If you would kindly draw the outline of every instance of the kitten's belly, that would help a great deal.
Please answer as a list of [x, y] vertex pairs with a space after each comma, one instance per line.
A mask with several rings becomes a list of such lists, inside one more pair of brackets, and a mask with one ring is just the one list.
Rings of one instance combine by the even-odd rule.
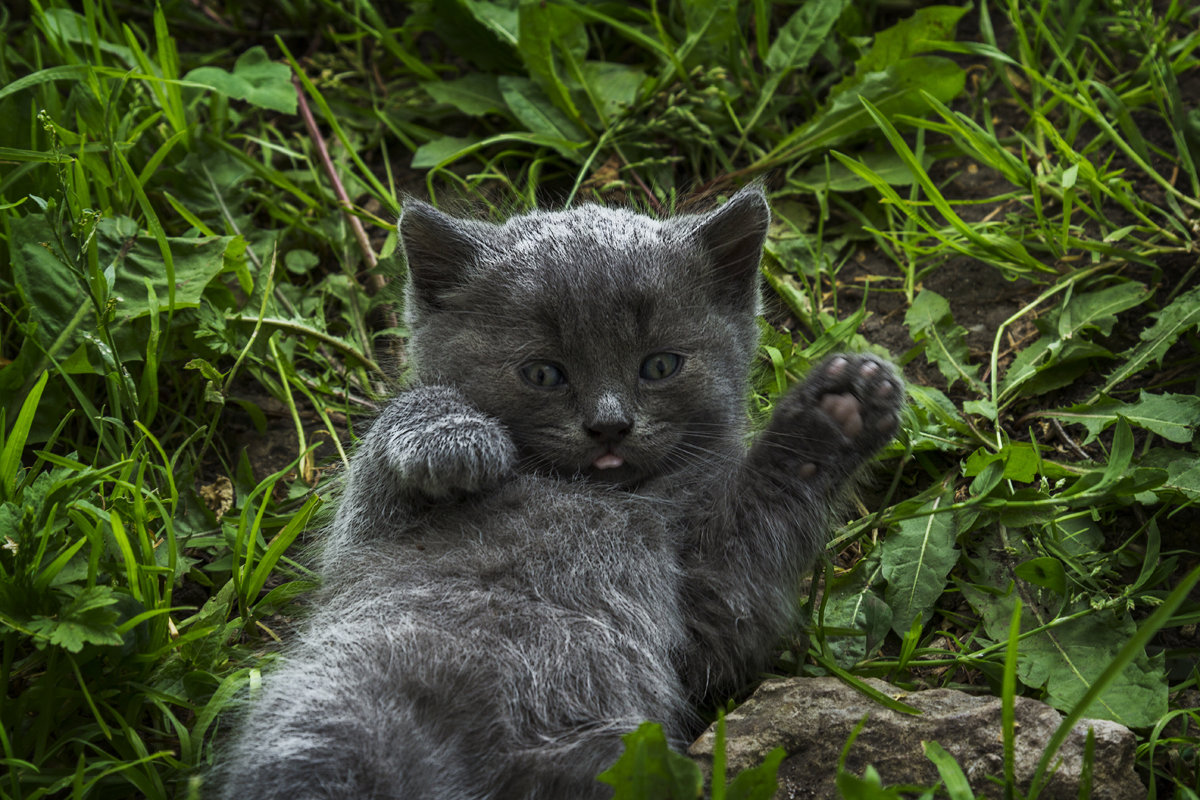
[[[424, 681], [424, 685], [462, 686], [475, 681], [535, 712], [534, 729], [655, 718], [671, 726], [685, 705], [671, 656], [686, 636], [679, 607], [680, 571], [661, 502], [592, 484], [526, 476], [489, 495], [428, 510], [389, 540], [364, 548], [357, 573], [333, 580], [335, 597], [353, 596], [356, 624], [386, 627], [395, 660], [408, 663], [413, 675], [448, 669], [456, 678]], [[344, 626], [346, 605], [334, 599]], [[571, 697], [570, 710], [563, 707], [562, 698]]]

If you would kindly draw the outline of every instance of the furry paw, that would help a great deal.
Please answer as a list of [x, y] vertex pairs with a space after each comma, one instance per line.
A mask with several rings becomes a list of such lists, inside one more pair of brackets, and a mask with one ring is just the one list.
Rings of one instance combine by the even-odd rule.
[[898, 414], [902, 399], [902, 390], [900, 381], [891, 365], [873, 356], [865, 355], [835, 355], [813, 370], [807, 382], [819, 395], [818, 406], [837, 426], [846, 438], [873, 451], [891, 439], [898, 426]]
[[387, 458], [402, 485], [429, 499], [442, 499], [466, 493], [477, 493], [494, 488], [511, 473], [516, 462], [516, 449], [509, 435], [497, 421], [476, 413], [464, 412], [439, 416], [391, 437], [387, 449]]
[[896, 434], [903, 397], [902, 383], [894, 367], [882, 359], [869, 355], [839, 354], [827, 359], [813, 369], [802, 384], [782, 399], [776, 411], [776, 427], [791, 443], [792, 459], [800, 476], [806, 478], [831, 468], [838, 472], [849, 472], [888, 442]]

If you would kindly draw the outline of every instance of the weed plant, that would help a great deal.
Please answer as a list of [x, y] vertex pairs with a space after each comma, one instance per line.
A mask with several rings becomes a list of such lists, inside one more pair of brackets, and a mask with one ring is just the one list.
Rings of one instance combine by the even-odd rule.
[[[540, 203], [627, 202], [662, 214], [713, 201], [746, 180], [766, 180], [776, 214], [762, 270], [772, 291], [755, 400], [762, 412], [814, 361], [837, 349], [891, 351], [911, 377], [904, 429], [804, 598], [811, 624], [780, 650], [779, 673], [883, 677], [908, 689], [942, 686], [1044, 699], [1066, 716], [1117, 719], [1137, 732], [1139, 771], [1154, 798], [1200, 795], [1200, 535], [1200, 280], [1200, 58], [1200, 10], [1184, 2], [980, 3], [959, 7], [833, 0], [622, 4], [572, 0], [439, 0], [401, 5], [300, 0], [269, 5], [29, 1], [0, 11], [0, 787], [0, 798], [197, 796], [230, 700], [255, 684], [314, 583], [301, 547], [353, 439], [403, 367], [394, 218], [405, 192], [501, 214]], [[605, 775], [623, 797], [695, 797], [701, 782], [645, 728], [631, 735], [629, 756]], [[933, 742], [926, 751], [943, 779], [927, 796], [972, 797], [955, 762]], [[714, 786], [716, 797], [771, 797], [775, 759], [766, 771]], [[841, 775], [845, 797], [898, 797], [876, 775]], [[1004, 796], [1033, 798], [1055, 761], [1052, 741], [1033, 786], [1017, 786], [1006, 764]], [[285, 456], [264, 459], [253, 442], [285, 432]]]

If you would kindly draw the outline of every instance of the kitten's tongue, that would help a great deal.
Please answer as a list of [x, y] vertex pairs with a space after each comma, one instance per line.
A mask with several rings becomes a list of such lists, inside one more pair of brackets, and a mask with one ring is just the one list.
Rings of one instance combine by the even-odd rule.
[[622, 457], [610, 452], [602, 455], [593, 461], [593, 466], [599, 470], [612, 469], [620, 467], [624, 464]]

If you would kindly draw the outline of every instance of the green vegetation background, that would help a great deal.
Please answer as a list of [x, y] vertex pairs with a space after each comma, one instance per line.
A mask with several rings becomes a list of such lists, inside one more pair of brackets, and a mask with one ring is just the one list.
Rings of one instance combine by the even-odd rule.
[[[1139, 770], [1155, 797], [1198, 796], [1200, 464], [1195, 435], [1200, 413], [1200, 109], [1200, 11], [1185, 2], [1055, 1], [938, 6], [906, 2], [718, 0], [632, 4], [577, 0], [434, 0], [401, 5], [300, 0], [263, 5], [16, 2], [0, 12], [0, 763], [0, 798], [194, 796], [230, 699], [256, 681], [314, 583], [301, 554], [348, 449], [403, 365], [394, 216], [406, 192], [499, 216], [537, 203], [626, 202], [661, 214], [718, 199], [748, 179], [766, 180], [776, 213], [763, 271], [775, 297], [765, 324], [756, 404], [762, 411], [815, 360], [836, 349], [890, 351], [912, 380], [902, 438], [887, 451], [804, 600], [811, 622], [780, 648], [778, 673], [882, 677], [906, 687], [946, 686], [1042, 698], [1068, 715], [1118, 719], [1139, 733]], [[252, 444], [286, 432], [282, 458]]]

